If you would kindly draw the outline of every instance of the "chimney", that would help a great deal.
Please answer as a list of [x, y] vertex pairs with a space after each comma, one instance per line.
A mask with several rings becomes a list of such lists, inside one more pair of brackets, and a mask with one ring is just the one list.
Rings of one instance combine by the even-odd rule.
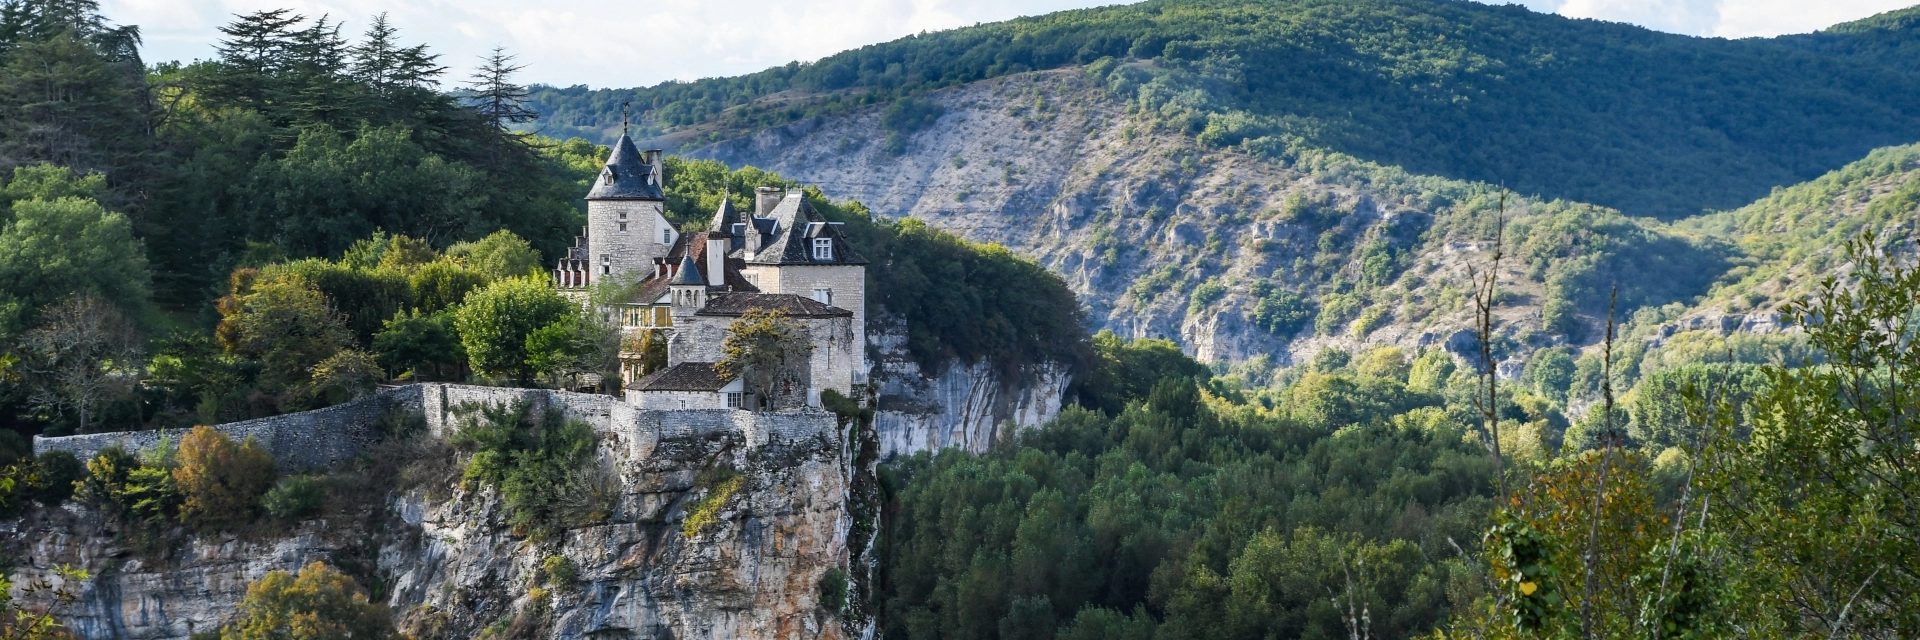
[[729, 240], [714, 233], [707, 233], [706, 237], [705, 256], [707, 264], [707, 285], [714, 287], [720, 287], [725, 285], [724, 273], [727, 249]]
[[662, 150], [656, 149], [646, 151], [646, 161], [650, 167], [651, 173], [651, 183], [659, 187], [664, 191], [664, 181], [662, 155]]
[[785, 188], [765, 186], [756, 189], [755, 212], [755, 217], [767, 217], [785, 196]]

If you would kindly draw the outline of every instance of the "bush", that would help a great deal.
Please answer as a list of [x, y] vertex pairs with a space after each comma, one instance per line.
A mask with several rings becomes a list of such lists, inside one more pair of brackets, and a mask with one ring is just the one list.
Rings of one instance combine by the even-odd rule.
[[549, 555], [543, 560], [542, 569], [547, 584], [558, 587], [571, 587], [578, 579], [578, 568], [570, 559], [563, 555]]
[[301, 569], [297, 577], [285, 571], [273, 571], [249, 585], [237, 620], [222, 628], [221, 640], [307, 640], [362, 639], [375, 640], [398, 639], [385, 606], [371, 602], [352, 579], [320, 562], [314, 562]]
[[85, 466], [70, 452], [62, 451], [49, 451], [38, 456], [35, 461], [39, 476], [39, 483], [33, 498], [47, 506], [56, 506], [64, 502], [72, 496], [76, 489], [76, 483], [84, 477], [86, 472]]
[[255, 515], [260, 497], [273, 486], [274, 463], [270, 455], [251, 439], [238, 445], [225, 435], [209, 427], [201, 426], [192, 430], [180, 443], [177, 466], [171, 472], [182, 499], [180, 514], [182, 522], [215, 527], [247, 521]]
[[1313, 315], [1312, 306], [1297, 294], [1286, 290], [1270, 289], [1271, 293], [1260, 297], [1251, 311], [1250, 318], [1256, 326], [1272, 335], [1280, 337], [1290, 337], [1299, 331]]
[[821, 608], [837, 614], [844, 611], [848, 603], [849, 589], [849, 582], [847, 572], [837, 567], [828, 570], [819, 581], [819, 601]]
[[484, 483], [496, 487], [504, 500], [509, 523], [517, 534], [543, 536], [567, 528], [604, 520], [610, 510], [603, 476], [599, 475], [591, 427], [583, 421], [568, 419], [558, 408], [536, 413], [525, 402], [506, 406], [461, 407], [462, 426], [453, 439], [454, 446], [472, 455], [464, 472], [463, 481]]
[[284, 478], [263, 496], [261, 502], [269, 514], [276, 518], [284, 520], [297, 520], [317, 513], [322, 507], [325, 495], [323, 487], [317, 478], [307, 475], [296, 475]]
[[146, 464], [120, 447], [110, 447], [103, 450], [86, 464], [87, 476], [77, 486], [73, 498], [101, 508], [126, 522], [153, 525], [163, 524], [175, 514], [181, 501], [181, 496], [173, 478], [163, 442], [156, 455], [149, 456], [151, 464]]

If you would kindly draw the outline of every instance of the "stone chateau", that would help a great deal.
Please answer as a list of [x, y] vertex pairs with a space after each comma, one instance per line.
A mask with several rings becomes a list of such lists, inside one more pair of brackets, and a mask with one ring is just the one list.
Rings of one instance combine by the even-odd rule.
[[[588, 225], [552, 273], [557, 287], [586, 305], [588, 288], [606, 284], [623, 293], [599, 310], [623, 331], [621, 363], [627, 401], [641, 409], [788, 409], [819, 406], [821, 393], [829, 388], [849, 397], [866, 384], [864, 259], [850, 244], [839, 228], [812, 209], [800, 192], [773, 187], [757, 188], [751, 211], [738, 209], [725, 198], [702, 232], [681, 233], [666, 218], [661, 150], [640, 151], [623, 133], [588, 195]], [[807, 364], [766, 376], [774, 382], [757, 392], [741, 379], [722, 376], [713, 365], [722, 358], [722, 344], [734, 323], [753, 311], [778, 311], [802, 328], [812, 347]], [[665, 365], [659, 363], [658, 343], [665, 341]]]

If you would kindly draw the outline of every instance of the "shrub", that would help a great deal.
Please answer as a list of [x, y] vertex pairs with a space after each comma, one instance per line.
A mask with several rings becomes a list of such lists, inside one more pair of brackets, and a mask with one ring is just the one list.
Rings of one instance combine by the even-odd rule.
[[181, 440], [177, 466], [171, 472], [182, 499], [180, 515], [183, 522], [208, 526], [218, 526], [241, 522], [252, 518], [260, 498], [273, 485], [274, 463], [270, 455], [251, 439], [238, 445], [225, 435], [206, 426], [199, 426]]
[[570, 559], [563, 555], [554, 554], [547, 557], [543, 560], [542, 569], [545, 575], [545, 582], [556, 587], [570, 587], [578, 580], [578, 568]]
[[320, 562], [314, 562], [301, 569], [297, 577], [285, 571], [273, 571], [249, 585], [237, 620], [221, 629], [221, 640], [270, 640], [397, 639], [386, 606], [371, 602], [352, 579]]
[[453, 445], [472, 455], [463, 474], [464, 481], [485, 483], [498, 489], [505, 503], [509, 523], [517, 533], [539, 536], [604, 519], [608, 513], [606, 481], [597, 464], [591, 427], [583, 421], [568, 419], [558, 408], [537, 414], [525, 402], [502, 406], [461, 407], [462, 427], [455, 435]]
[[1375, 306], [1364, 310], [1351, 326], [1352, 335], [1357, 339], [1363, 339], [1379, 328], [1387, 323], [1391, 316], [1386, 308]]
[[1260, 297], [1253, 307], [1250, 318], [1256, 326], [1273, 335], [1281, 337], [1290, 337], [1301, 329], [1313, 315], [1312, 307], [1300, 296], [1290, 291], [1274, 289], [1270, 289], [1271, 293]]
[[324, 490], [317, 478], [307, 475], [297, 475], [284, 478], [262, 497], [261, 504], [271, 516], [284, 520], [296, 520], [312, 515], [320, 510], [324, 501]]
[[849, 589], [849, 582], [847, 572], [837, 567], [828, 570], [819, 581], [819, 601], [821, 608], [836, 613], [844, 611], [848, 603]]
[[[110, 447], [103, 450], [86, 464], [87, 476], [77, 485], [74, 498], [106, 510], [112, 515], [130, 523], [161, 524], [171, 518], [182, 500], [168, 465], [169, 455], [148, 455], [152, 464], [143, 464], [141, 460], [119, 447]], [[164, 442], [159, 450], [165, 452]]]
[[59, 505], [71, 497], [76, 489], [76, 483], [84, 477], [86, 472], [85, 466], [70, 452], [62, 451], [48, 451], [38, 456], [35, 461], [39, 476], [39, 483], [33, 498], [49, 507]]

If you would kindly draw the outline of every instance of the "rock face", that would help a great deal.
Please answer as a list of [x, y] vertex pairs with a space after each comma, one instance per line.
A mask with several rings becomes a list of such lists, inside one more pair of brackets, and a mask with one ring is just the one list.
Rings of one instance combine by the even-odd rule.
[[1057, 365], [1031, 367], [1008, 376], [984, 361], [969, 365], [953, 360], [937, 375], [929, 376], [907, 352], [905, 326], [893, 322], [869, 339], [877, 356], [873, 381], [879, 385], [879, 407], [875, 420], [882, 458], [953, 447], [980, 454], [1020, 430], [1045, 424], [1059, 414], [1070, 378], [1068, 371]]
[[[416, 638], [466, 638], [510, 628], [553, 638], [843, 638], [866, 630], [819, 605], [821, 580], [831, 570], [849, 568], [849, 536], [856, 522], [848, 499], [859, 473], [836, 418], [821, 412], [758, 414], [729, 410], [645, 412], [603, 396], [424, 384], [415, 408], [425, 418], [427, 434], [405, 444], [380, 444], [346, 482], [362, 482], [344, 493], [371, 495], [365, 509], [327, 509], [329, 520], [311, 520], [274, 532], [260, 526], [241, 535], [173, 531], [160, 544], [131, 545], [102, 514], [77, 505], [37, 510], [13, 524], [8, 552], [16, 561], [16, 585], [65, 563], [92, 572], [75, 607], [62, 617], [83, 638], [180, 638], [214, 629], [232, 618], [248, 583], [274, 570], [294, 571], [310, 561], [323, 560], [359, 578]], [[459, 464], [443, 441], [461, 404], [517, 400], [553, 404], [594, 426], [601, 467], [592, 484], [605, 512], [597, 523], [531, 538], [509, 527], [501, 498], [489, 487], [458, 482]], [[542, 582], [543, 565], [562, 557], [578, 571], [572, 583]], [[713, 516], [705, 526], [688, 527], [688, 515], [703, 508]], [[399, 461], [426, 472], [383, 470]], [[371, 478], [397, 476], [391, 485]]]
[[[1007, 76], [933, 92], [926, 98], [945, 109], [936, 123], [909, 136], [903, 149], [888, 149], [882, 140], [879, 108], [802, 121], [680, 152], [765, 169], [823, 188], [830, 197], [861, 200], [881, 216], [918, 218], [973, 241], [1003, 244], [1059, 273], [1089, 307], [1095, 325], [1129, 338], [1171, 338], [1202, 362], [1241, 362], [1264, 355], [1277, 366], [1289, 364], [1328, 346], [1416, 345], [1423, 335], [1446, 334], [1469, 325], [1467, 307], [1441, 294], [1438, 284], [1464, 278], [1464, 267], [1485, 260], [1478, 246], [1424, 239], [1436, 208], [1432, 202], [1368, 184], [1367, 176], [1339, 179], [1341, 170], [1264, 160], [1233, 149], [1200, 147], [1192, 135], [1164, 130], [1090, 81], [1079, 68]], [[1398, 267], [1423, 278], [1403, 288], [1424, 292], [1407, 300], [1419, 314], [1395, 313], [1381, 319], [1378, 329], [1351, 336], [1342, 317], [1331, 332], [1304, 330], [1280, 336], [1249, 320], [1259, 298], [1251, 283], [1268, 280], [1280, 288], [1312, 292], [1334, 275], [1350, 283], [1368, 277], [1361, 249], [1372, 244], [1390, 247], [1396, 255], [1416, 254]], [[1537, 307], [1513, 306], [1513, 321], [1536, 324]], [[1195, 294], [1209, 280], [1226, 289], [1210, 299]]]

